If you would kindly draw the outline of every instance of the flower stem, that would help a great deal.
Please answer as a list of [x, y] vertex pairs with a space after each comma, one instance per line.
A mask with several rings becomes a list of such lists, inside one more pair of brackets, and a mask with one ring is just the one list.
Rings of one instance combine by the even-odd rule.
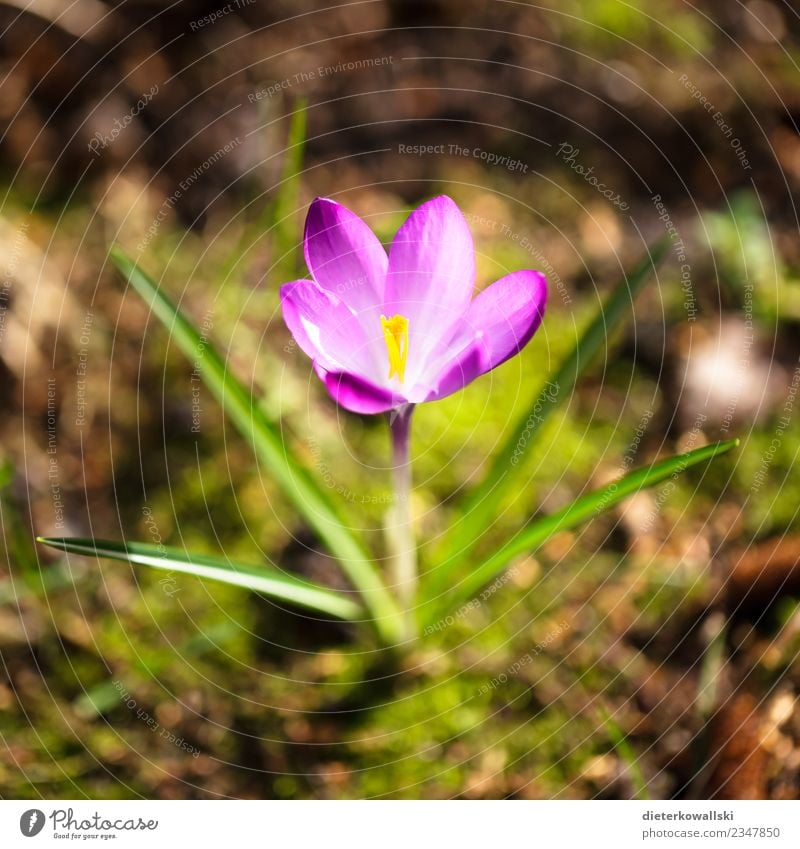
[[412, 526], [410, 496], [412, 479], [411, 475], [410, 450], [411, 419], [414, 407], [410, 404], [389, 413], [389, 421], [392, 439], [393, 463], [393, 477], [396, 501], [391, 512], [390, 525], [387, 529], [392, 563], [392, 581], [396, 588], [397, 596], [406, 610], [406, 619], [409, 627], [413, 621], [413, 611], [417, 590], [417, 551]]

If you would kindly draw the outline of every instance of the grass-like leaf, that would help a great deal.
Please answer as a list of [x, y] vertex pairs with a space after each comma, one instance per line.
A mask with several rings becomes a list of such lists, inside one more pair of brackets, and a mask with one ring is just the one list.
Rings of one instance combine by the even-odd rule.
[[298, 217], [300, 202], [300, 181], [303, 170], [307, 122], [307, 99], [301, 96], [295, 103], [294, 111], [291, 116], [286, 144], [283, 154], [283, 166], [280, 182], [274, 187], [261, 192], [247, 204], [247, 208], [257, 205], [260, 211], [245, 224], [239, 237], [229, 249], [215, 278], [221, 281], [221, 285], [240, 285], [247, 267], [246, 262], [254, 247], [268, 237], [271, 244], [270, 254], [278, 259], [272, 270], [282, 279], [288, 280], [303, 276], [299, 264], [302, 257], [301, 244], [298, 240]]
[[669, 244], [667, 240], [661, 240], [636, 268], [619, 282], [577, 342], [573, 350], [517, 421], [502, 446], [495, 455], [488, 472], [482, 482], [468, 497], [448, 542], [445, 563], [432, 571], [428, 594], [436, 595], [451, 583], [455, 572], [493, 522], [500, 502], [516, 480], [515, 470], [522, 467], [512, 462], [520, 444], [528, 450], [542, 426], [559, 405], [569, 398], [578, 379], [588, 364], [629, 311], [634, 299], [665, 254]]
[[281, 183], [276, 196], [272, 218], [275, 222], [275, 240], [277, 256], [286, 258], [291, 264], [290, 277], [297, 276], [299, 270], [297, 260], [298, 249], [296, 220], [300, 193], [300, 178], [303, 168], [307, 126], [307, 104], [305, 98], [300, 98], [296, 104], [291, 119]]
[[207, 555], [192, 554], [179, 549], [162, 547], [151, 544], [102, 540], [87, 538], [40, 538], [36, 541], [67, 552], [93, 557], [102, 557], [217, 581], [240, 587], [345, 620], [362, 620], [365, 612], [359, 603], [338, 592], [284, 573], [273, 568], [250, 566]]
[[337, 559], [354, 585], [362, 594], [364, 603], [374, 618], [375, 628], [386, 642], [395, 642], [401, 637], [402, 619], [398, 609], [369, 556], [356, 536], [344, 525], [327, 493], [304, 467], [295, 459], [279, 431], [265, 416], [252, 396], [238, 379], [228, 369], [226, 363], [210, 341], [202, 337], [196, 327], [145, 272], [119, 248], [114, 247], [110, 255], [113, 262], [166, 328], [177, 345], [190, 361], [198, 359], [198, 352], [202, 351], [201, 378], [235, 426], [250, 444], [286, 497]]
[[726, 453], [739, 444], [738, 438], [708, 445], [683, 454], [677, 455], [629, 473], [618, 480], [578, 498], [565, 508], [555, 513], [535, 520], [510, 539], [444, 596], [443, 603], [430, 605], [434, 610], [434, 615], [426, 618], [434, 620], [444, 607], [448, 611], [474, 596], [482, 587], [502, 572], [514, 557], [525, 552], [531, 552], [556, 533], [575, 526], [595, 517], [629, 496], [672, 477], [676, 477], [687, 469], [702, 462]]

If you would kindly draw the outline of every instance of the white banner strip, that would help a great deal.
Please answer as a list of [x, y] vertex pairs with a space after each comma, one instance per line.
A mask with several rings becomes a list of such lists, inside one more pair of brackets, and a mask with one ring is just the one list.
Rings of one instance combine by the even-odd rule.
[[483, 849], [505, 845], [516, 847], [552, 846], [624, 849], [635, 846], [670, 847], [796, 847], [800, 845], [800, 802], [720, 802], [504, 801], [75, 801], [22, 801], [0, 801], [0, 847], [25, 847], [90, 843], [143, 848], [239, 849], [247, 847], [319, 847], [323, 849], [426, 849], [437, 846]]

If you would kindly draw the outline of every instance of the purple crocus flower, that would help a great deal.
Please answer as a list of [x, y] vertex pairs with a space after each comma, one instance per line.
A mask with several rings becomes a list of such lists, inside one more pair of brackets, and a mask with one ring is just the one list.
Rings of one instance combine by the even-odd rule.
[[313, 279], [293, 281], [280, 288], [284, 320], [297, 343], [313, 361], [313, 367], [333, 398], [343, 407], [357, 413], [373, 414], [446, 397], [521, 351], [541, 323], [547, 296], [546, 279], [539, 271], [523, 270], [506, 275], [473, 298], [475, 278], [475, 253], [469, 227], [453, 200], [440, 195], [414, 210], [395, 236], [388, 254], [364, 221], [348, 209], [330, 199], [318, 198], [312, 203], [307, 217], [304, 240], [305, 258]]

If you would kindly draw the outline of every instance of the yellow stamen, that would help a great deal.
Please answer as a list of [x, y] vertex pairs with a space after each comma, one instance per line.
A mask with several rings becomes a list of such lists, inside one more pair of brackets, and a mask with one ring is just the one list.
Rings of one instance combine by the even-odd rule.
[[382, 315], [381, 320], [387, 351], [389, 363], [389, 378], [396, 374], [401, 384], [404, 379], [408, 350], [408, 319], [400, 314], [387, 318]]

